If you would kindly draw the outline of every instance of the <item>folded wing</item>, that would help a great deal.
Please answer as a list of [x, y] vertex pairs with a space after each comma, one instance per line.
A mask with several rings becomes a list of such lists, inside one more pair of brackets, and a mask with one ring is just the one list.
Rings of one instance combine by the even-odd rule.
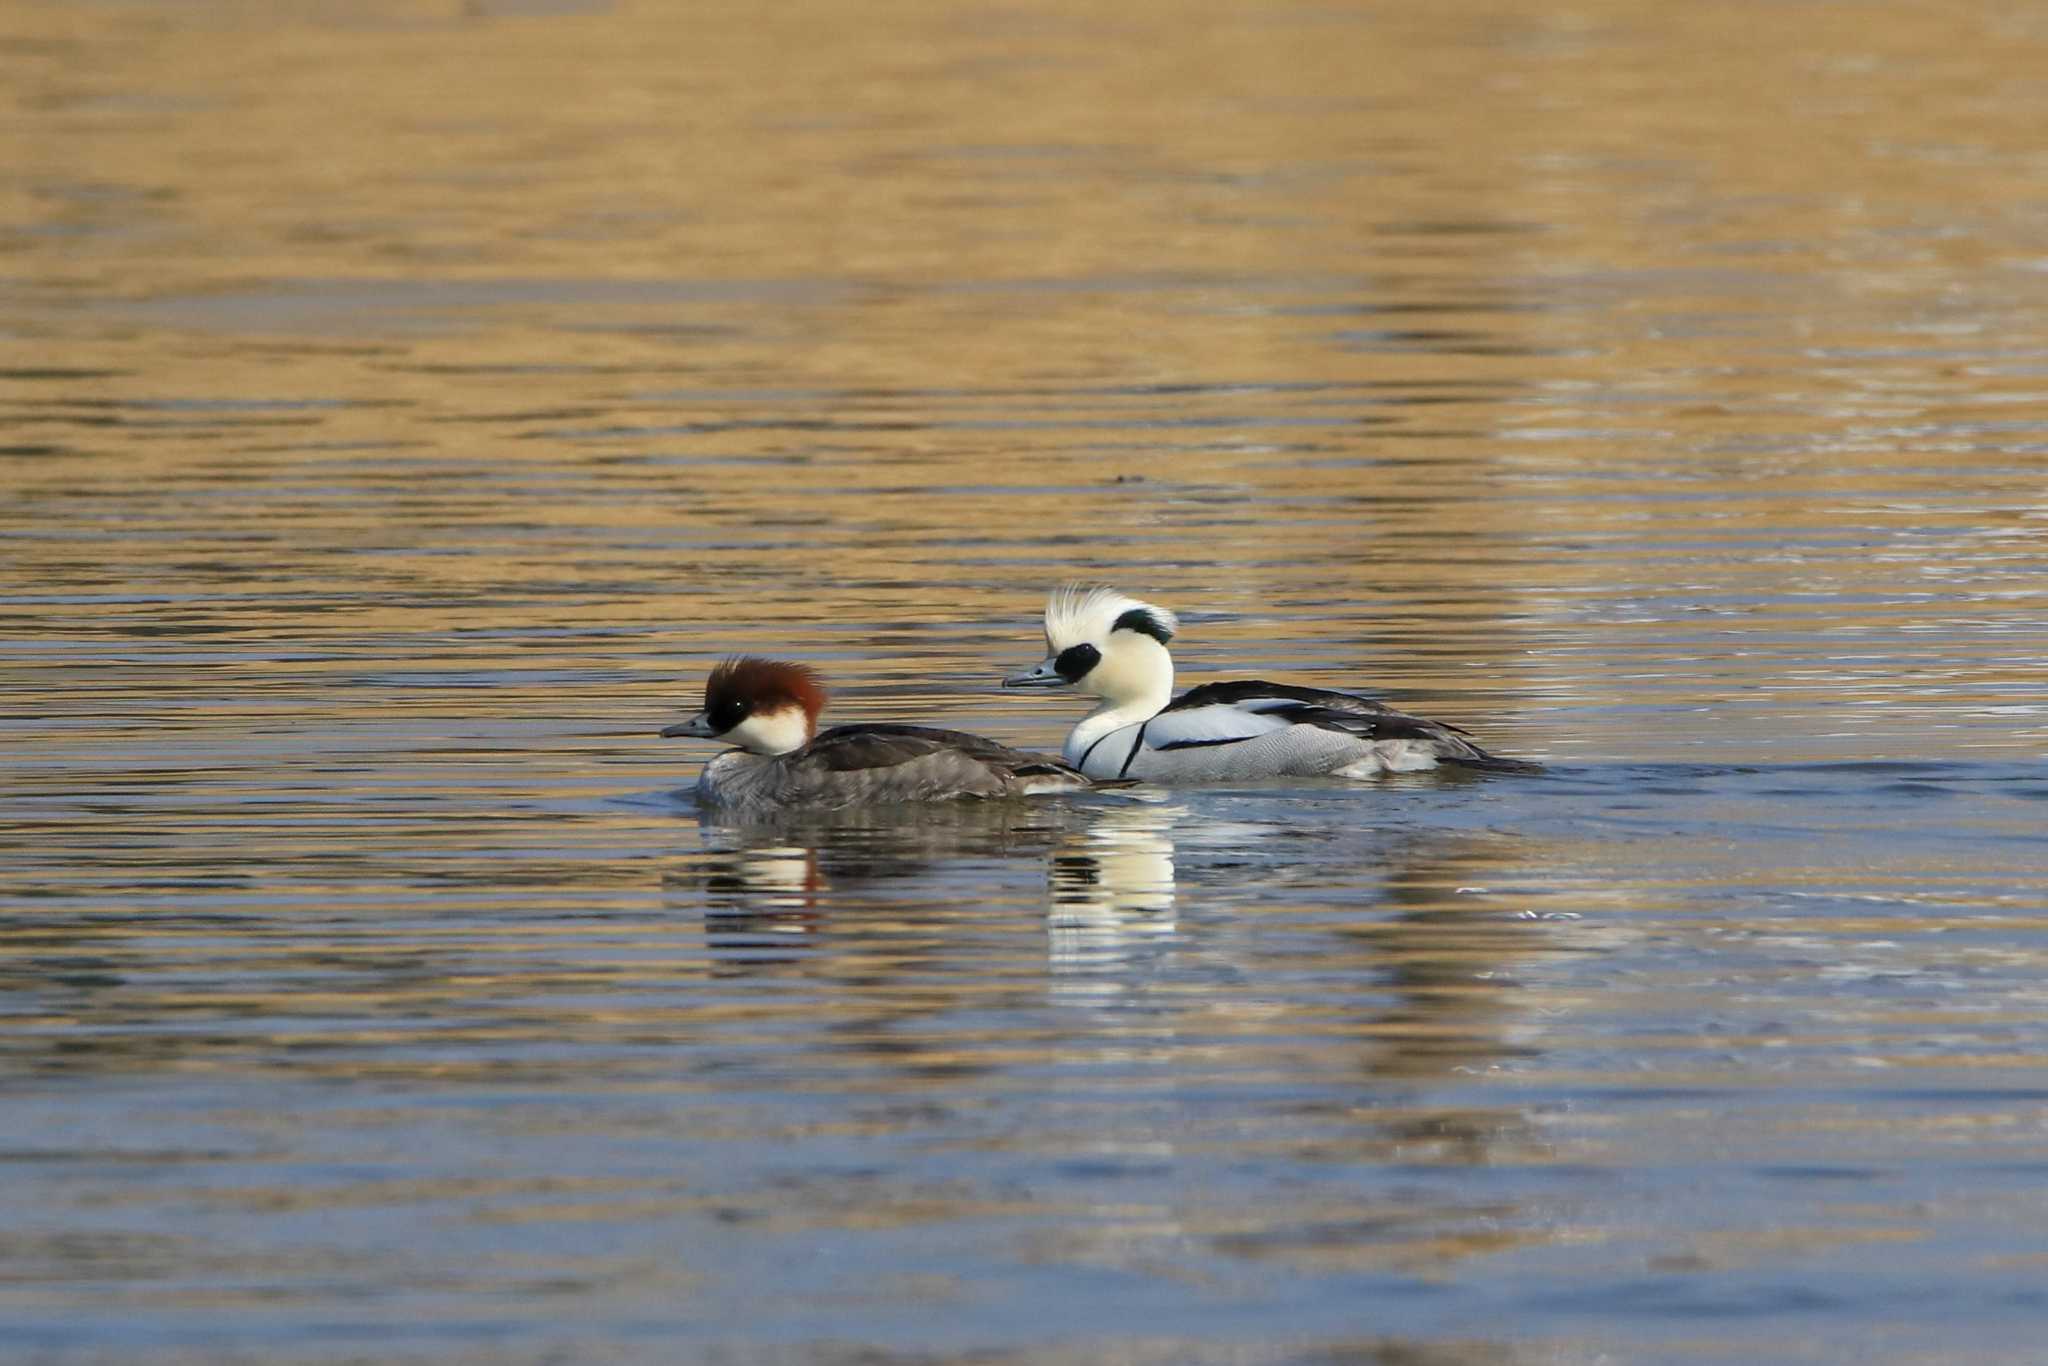
[[1406, 740], [1426, 743], [1439, 759], [1475, 766], [1523, 769], [1531, 766], [1493, 756], [1471, 741], [1460, 728], [1408, 714], [1378, 701], [1351, 693], [1250, 680], [1206, 684], [1186, 692], [1146, 725], [1146, 744], [1164, 750], [1236, 744], [1291, 726], [1304, 725], [1350, 735], [1369, 742]]
[[1053, 757], [1016, 750], [965, 732], [906, 725], [874, 724], [834, 728], [817, 735], [799, 756], [802, 767], [833, 774], [871, 775], [879, 782], [911, 783], [917, 788], [958, 789], [970, 795], [990, 795], [1089, 787], [1092, 782], [1080, 771]]

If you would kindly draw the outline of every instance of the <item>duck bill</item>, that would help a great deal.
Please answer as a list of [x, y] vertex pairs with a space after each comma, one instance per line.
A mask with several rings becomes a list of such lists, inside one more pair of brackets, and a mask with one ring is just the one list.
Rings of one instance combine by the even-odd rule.
[[659, 732], [661, 738], [674, 738], [681, 737], [711, 739], [716, 738], [716, 732], [711, 728], [702, 711], [687, 721], [668, 726]]
[[1048, 657], [1033, 668], [1004, 677], [1001, 685], [1006, 688], [1050, 689], [1069, 686], [1071, 681], [1058, 674], [1055, 658]]

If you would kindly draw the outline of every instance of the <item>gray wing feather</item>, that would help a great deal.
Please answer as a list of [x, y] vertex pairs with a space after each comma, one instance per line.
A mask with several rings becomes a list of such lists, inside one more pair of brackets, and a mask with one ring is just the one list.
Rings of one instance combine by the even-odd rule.
[[850, 776], [887, 774], [888, 785], [934, 792], [956, 790], [965, 795], [995, 796], [1056, 788], [1091, 786], [1089, 778], [1056, 758], [1013, 749], [965, 732], [905, 725], [859, 725], [835, 728], [819, 734], [796, 758], [799, 767], [815, 766], [824, 772]]

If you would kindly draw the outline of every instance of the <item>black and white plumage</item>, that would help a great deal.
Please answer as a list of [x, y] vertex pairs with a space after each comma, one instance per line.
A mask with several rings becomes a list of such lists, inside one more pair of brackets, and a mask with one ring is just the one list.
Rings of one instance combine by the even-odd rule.
[[[1418, 717], [1356, 694], [1252, 680], [1202, 685], [1181, 695], [1148, 721], [1109, 733], [1090, 743], [1122, 772], [1156, 781], [1185, 781], [1277, 775], [1369, 777], [1379, 773], [1430, 769], [1445, 761], [1477, 768], [1524, 770], [1530, 766], [1489, 755], [1458, 728]], [[1091, 756], [1075, 762], [1085, 772], [1108, 767]]]
[[966, 732], [897, 724], [846, 725], [818, 733], [815, 724], [828, 696], [815, 672], [802, 665], [745, 657], [725, 661], [707, 679], [704, 709], [690, 720], [664, 729], [662, 735], [726, 740], [737, 746], [705, 763], [696, 790], [700, 803], [744, 816], [790, 810], [828, 810], [887, 803], [1012, 797], [1084, 790], [1097, 785], [1072, 766], [1052, 757], [1015, 750]]
[[1382, 773], [1432, 769], [1445, 763], [1492, 771], [1533, 771], [1536, 766], [1491, 755], [1457, 728], [1417, 717], [1354, 693], [1250, 680], [1206, 684], [1173, 698], [1173, 665], [1167, 645], [1179, 627], [1174, 614], [1111, 589], [1070, 586], [1054, 591], [1046, 611], [1047, 660], [1004, 681], [1008, 687], [1075, 686], [1104, 700], [1069, 733], [1062, 757], [1094, 779], [1132, 778], [1169, 784], [1282, 776], [1372, 777]]

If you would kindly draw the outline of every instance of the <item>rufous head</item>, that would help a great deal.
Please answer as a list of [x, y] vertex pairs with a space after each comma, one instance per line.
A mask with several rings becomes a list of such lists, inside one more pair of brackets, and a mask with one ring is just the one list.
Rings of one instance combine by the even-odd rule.
[[706, 683], [703, 710], [689, 721], [665, 728], [660, 735], [720, 739], [755, 754], [776, 755], [798, 750], [815, 735], [817, 720], [827, 701], [827, 692], [817, 673], [806, 665], [751, 656], [729, 658], [712, 669]]

